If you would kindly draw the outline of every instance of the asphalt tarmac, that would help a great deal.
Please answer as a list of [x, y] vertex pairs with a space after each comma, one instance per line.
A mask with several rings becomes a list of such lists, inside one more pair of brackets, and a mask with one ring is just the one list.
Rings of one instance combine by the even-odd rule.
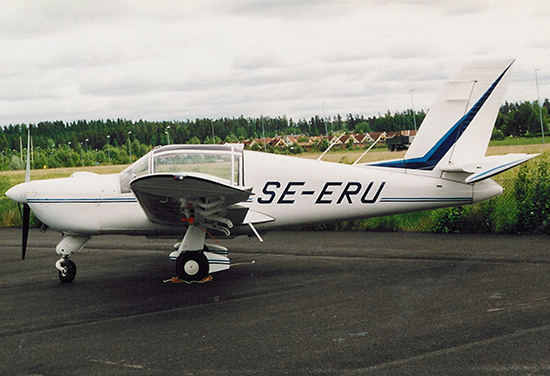
[[93, 238], [83, 250], [73, 256], [79, 272], [73, 284], [60, 284], [55, 267], [58, 233], [31, 230], [27, 260], [20, 260], [20, 229], [0, 229], [0, 375], [397, 375], [550, 375], [550, 237], [534, 237], [447, 235], [408, 233], [280, 232], [266, 234], [262, 245], [254, 238], [241, 237], [220, 242], [229, 248], [234, 266], [229, 271], [214, 274], [212, 282], [188, 285], [162, 282], [175, 274], [168, 254], [175, 241], [118, 236]]

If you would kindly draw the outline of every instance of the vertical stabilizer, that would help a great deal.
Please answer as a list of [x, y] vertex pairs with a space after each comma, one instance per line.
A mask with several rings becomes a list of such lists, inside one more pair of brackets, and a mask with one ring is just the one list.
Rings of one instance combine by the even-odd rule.
[[485, 155], [496, 118], [505, 94], [507, 77], [514, 60], [505, 60], [475, 61], [462, 65], [449, 79], [443, 86], [429, 111], [403, 160], [379, 163], [378, 166], [426, 170], [445, 169], [454, 164], [464, 165], [482, 159]]

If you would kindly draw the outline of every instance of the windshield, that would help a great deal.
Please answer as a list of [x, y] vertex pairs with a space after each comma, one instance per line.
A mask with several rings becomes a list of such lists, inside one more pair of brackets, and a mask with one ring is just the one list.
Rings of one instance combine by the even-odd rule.
[[204, 174], [210, 177], [215, 177], [227, 184], [234, 185], [242, 185], [242, 176], [241, 172], [242, 164], [242, 155], [243, 145], [237, 144], [229, 144], [225, 145], [172, 145], [156, 149], [144, 156], [119, 174], [120, 179], [121, 193], [130, 193], [129, 183], [137, 177], [151, 173], [172, 173], [176, 174], [183, 173]]
[[121, 189], [121, 193], [130, 193], [129, 183], [135, 178], [149, 173], [149, 154], [147, 154], [124, 170], [119, 174], [120, 185]]

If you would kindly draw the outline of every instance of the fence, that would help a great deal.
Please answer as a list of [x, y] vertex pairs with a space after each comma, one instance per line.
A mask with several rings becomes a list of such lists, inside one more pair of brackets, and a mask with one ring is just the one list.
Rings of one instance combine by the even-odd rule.
[[[352, 221], [346, 221], [315, 227], [319, 230], [345, 230], [425, 232], [456, 233], [470, 233], [547, 234], [550, 230], [550, 204], [546, 197], [538, 196], [532, 192], [522, 201], [517, 192], [517, 179], [498, 179], [494, 179], [505, 189], [503, 194], [489, 201], [468, 206], [442, 209]], [[541, 182], [543, 187], [550, 187], [550, 178]]]

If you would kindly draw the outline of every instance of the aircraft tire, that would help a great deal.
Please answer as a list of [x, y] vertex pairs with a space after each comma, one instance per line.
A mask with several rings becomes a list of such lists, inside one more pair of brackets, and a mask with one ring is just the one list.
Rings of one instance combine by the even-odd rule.
[[65, 260], [61, 262], [61, 266], [65, 269], [63, 271], [59, 270], [59, 278], [62, 283], [71, 283], [75, 279], [77, 270], [76, 268], [76, 264], [71, 260]]
[[189, 282], [194, 281], [199, 281], [203, 279], [208, 275], [209, 269], [209, 263], [205, 254], [200, 251], [189, 251], [185, 252], [182, 252], [178, 257], [176, 261], [176, 270], [177, 276], [181, 279]]

